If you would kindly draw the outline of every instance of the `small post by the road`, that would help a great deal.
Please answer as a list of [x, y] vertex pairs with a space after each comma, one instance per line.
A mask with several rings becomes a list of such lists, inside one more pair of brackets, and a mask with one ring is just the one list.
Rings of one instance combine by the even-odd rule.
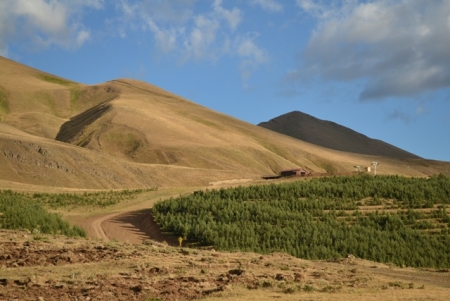
[[182, 247], [182, 243], [183, 239], [181, 236], [178, 238], [178, 240], [180, 247]]

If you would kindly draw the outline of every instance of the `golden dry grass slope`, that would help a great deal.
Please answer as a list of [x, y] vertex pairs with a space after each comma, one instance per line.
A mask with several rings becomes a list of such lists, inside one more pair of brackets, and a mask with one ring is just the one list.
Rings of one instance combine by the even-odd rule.
[[84, 85], [33, 69], [0, 56], [0, 179], [0, 183], [18, 183], [86, 189], [102, 189], [207, 185], [211, 182], [241, 179], [259, 179], [261, 175], [278, 173], [282, 169], [302, 167], [314, 172], [352, 172], [354, 165], [368, 166], [373, 160], [380, 161], [379, 173], [423, 176], [446, 171], [446, 163], [419, 159], [403, 160], [342, 152], [328, 149], [282, 135], [211, 110], [147, 83], [128, 79], [119, 79], [92, 86]]

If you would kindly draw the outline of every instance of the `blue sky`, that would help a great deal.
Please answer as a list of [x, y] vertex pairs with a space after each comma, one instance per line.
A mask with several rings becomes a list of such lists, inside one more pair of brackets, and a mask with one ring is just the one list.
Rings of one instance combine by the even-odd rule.
[[86, 84], [95, 84], [118, 78], [133, 78], [148, 82], [202, 105], [245, 121], [256, 124], [295, 110], [343, 125], [370, 137], [381, 140], [428, 159], [450, 161], [450, 0], [195, 0], [0, 0], [0, 54], [29, 66]]

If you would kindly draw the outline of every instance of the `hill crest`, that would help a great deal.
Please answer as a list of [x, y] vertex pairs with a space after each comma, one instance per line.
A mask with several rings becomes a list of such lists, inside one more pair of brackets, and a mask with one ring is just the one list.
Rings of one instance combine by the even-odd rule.
[[266, 122], [262, 122], [257, 125], [288, 136], [317, 145], [331, 149], [347, 152], [360, 154], [402, 159], [420, 159], [420, 157], [380, 140], [370, 138], [351, 129], [331, 121], [322, 120], [305, 113], [298, 111], [295, 111], [278, 116]]

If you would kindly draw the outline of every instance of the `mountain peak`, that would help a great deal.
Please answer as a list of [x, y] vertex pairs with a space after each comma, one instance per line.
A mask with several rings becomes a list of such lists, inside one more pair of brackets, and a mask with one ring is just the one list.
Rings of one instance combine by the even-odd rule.
[[336, 150], [359, 154], [380, 156], [400, 159], [415, 158], [420, 158], [420, 157], [382, 141], [370, 138], [351, 129], [331, 121], [322, 120], [305, 113], [298, 111], [292, 111], [272, 119], [267, 122], [263, 122], [257, 125], [276, 132], [296, 138], [303, 141], [331, 149]]

